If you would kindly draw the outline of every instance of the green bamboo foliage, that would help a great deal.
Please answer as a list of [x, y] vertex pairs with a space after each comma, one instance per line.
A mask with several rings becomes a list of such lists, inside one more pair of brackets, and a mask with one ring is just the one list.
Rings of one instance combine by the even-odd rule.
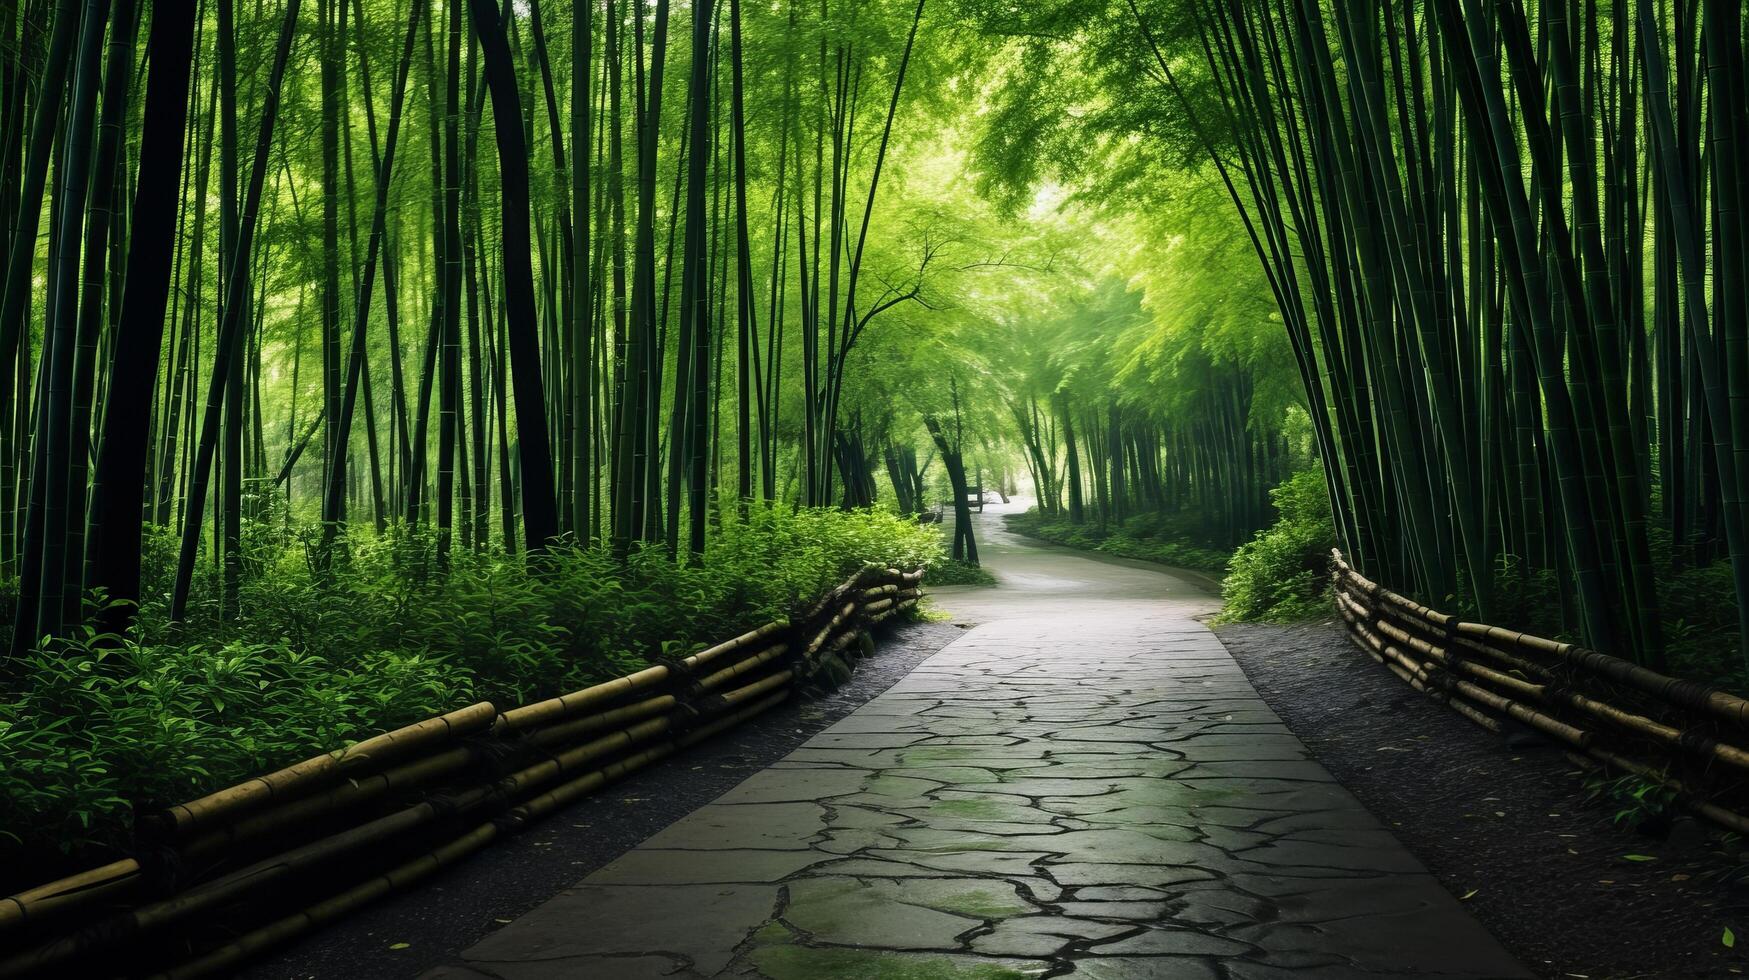
[[[924, 11], [916, 0], [767, 5], [569, 0], [510, 5], [472, 0], [268, 0], [188, 0], [169, 16], [135, 0], [54, 0], [10, 5], [0, 24], [0, 230], [9, 246], [0, 270], [0, 566], [20, 579], [15, 651], [81, 626], [93, 586], [122, 601], [103, 622], [122, 628], [142, 595], [142, 550], [159, 529], [174, 529], [180, 547], [164, 586], [171, 620], [237, 615], [255, 567], [254, 542], [314, 521], [314, 566], [341, 564], [372, 535], [429, 543], [439, 568], [460, 549], [538, 554], [558, 541], [609, 542], [620, 556], [664, 540], [689, 557], [706, 551], [720, 491], [772, 505], [873, 500], [862, 426], [846, 420], [845, 385], [870, 321], [921, 296], [923, 270], [874, 268], [883, 166], [904, 112]], [[906, 483], [921, 510], [920, 474]]]
[[1293, 0], [1188, 0], [1127, 10], [1161, 84], [1198, 131], [1211, 163], [1222, 172], [1272, 286], [1298, 362], [1344, 545], [1371, 572], [1437, 602], [1463, 601], [1485, 619], [1511, 604], [1498, 585], [1516, 575], [1553, 574], [1571, 599], [1568, 626], [1592, 646], [1656, 664], [1663, 658], [1657, 554], [1668, 548], [1676, 567], [1731, 560], [1742, 614], [1749, 594], [1743, 503], [1749, 416], [1749, 314], [1744, 304], [1742, 11], [1733, 3], [1524, 3], [1519, 0], [1397, 0], [1375, 5]]

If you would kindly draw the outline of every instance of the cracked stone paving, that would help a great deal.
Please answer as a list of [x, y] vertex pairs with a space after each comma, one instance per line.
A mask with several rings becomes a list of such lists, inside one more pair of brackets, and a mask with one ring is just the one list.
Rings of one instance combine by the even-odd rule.
[[1001, 588], [939, 590], [937, 604], [975, 627], [895, 685], [794, 752], [470, 949], [428, 980], [583, 978], [1014, 978], [1037, 977], [1269, 980], [1273, 978], [1530, 977], [1324, 768], [1258, 697], [1230, 655], [1198, 619], [1216, 607], [1199, 584], [1157, 568], [1092, 559], [1007, 535], [992, 507], [977, 529]]

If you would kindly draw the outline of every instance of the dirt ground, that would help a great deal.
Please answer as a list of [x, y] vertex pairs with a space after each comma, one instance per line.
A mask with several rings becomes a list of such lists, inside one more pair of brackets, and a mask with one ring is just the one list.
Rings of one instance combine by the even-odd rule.
[[1749, 865], [1738, 841], [1693, 818], [1674, 813], [1653, 817], [1642, 830], [1621, 826], [1614, 819], [1624, 804], [1596, 796], [1594, 783], [1563, 752], [1530, 734], [1495, 736], [1410, 688], [1351, 645], [1335, 622], [1292, 626], [1233, 624], [1215, 630], [1265, 699], [1329, 770], [1403, 841], [1498, 939], [1527, 964], [1548, 977], [1631, 978], [1728, 977], [1749, 969]]

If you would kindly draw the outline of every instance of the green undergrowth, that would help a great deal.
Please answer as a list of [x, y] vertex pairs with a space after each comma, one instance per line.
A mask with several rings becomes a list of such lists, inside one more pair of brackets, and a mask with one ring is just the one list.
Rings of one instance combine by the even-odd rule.
[[1330, 551], [1336, 543], [1333, 521], [1322, 476], [1315, 469], [1295, 474], [1270, 493], [1278, 515], [1276, 522], [1231, 553], [1212, 546], [1193, 514], [1146, 514], [1131, 518], [1116, 528], [1041, 515], [1036, 509], [1006, 518], [1009, 528], [1018, 533], [1063, 545], [1122, 557], [1141, 559], [1222, 576], [1223, 620], [1285, 623], [1327, 617], [1331, 614], [1329, 587]]
[[997, 583], [993, 575], [979, 566], [951, 559], [946, 559], [927, 573], [926, 584], [932, 586], [964, 585], [981, 586], [993, 585]]
[[[725, 516], [700, 564], [677, 564], [656, 548], [617, 563], [603, 548], [558, 548], [537, 573], [518, 557], [454, 549], [443, 567], [430, 536], [399, 531], [356, 539], [325, 575], [311, 561], [318, 529], [283, 520], [250, 526], [238, 616], [221, 617], [212, 569], [198, 576], [190, 618], [178, 629], [165, 623], [173, 542], [152, 541], [147, 552], [147, 584], [137, 640], [85, 634], [32, 652], [0, 679], [0, 878], [0, 886], [101, 856], [128, 841], [134, 811], [150, 811], [379, 732], [483, 699], [506, 706], [573, 689], [639, 668], [659, 654], [689, 650], [797, 612], [864, 564], [944, 569], [939, 531], [882, 512], [776, 509]], [[7, 583], [0, 607], [10, 617], [17, 584]]]
[[1148, 513], [1134, 516], [1115, 526], [1090, 521], [1075, 525], [1065, 517], [1043, 515], [1035, 508], [1022, 514], [1006, 516], [1009, 529], [1021, 534], [1062, 545], [1121, 557], [1151, 561], [1176, 567], [1221, 574], [1226, 571], [1232, 553], [1208, 544], [1191, 516]]
[[1221, 620], [1283, 623], [1326, 617], [1332, 613], [1329, 578], [1331, 553], [1337, 542], [1325, 482], [1317, 470], [1306, 470], [1292, 476], [1269, 493], [1279, 518], [1236, 551], [1221, 590], [1224, 604]]
[[[1237, 550], [1223, 584], [1223, 621], [1291, 622], [1332, 617], [1333, 613], [1329, 584], [1330, 551], [1337, 543], [1324, 481], [1318, 470], [1296, 473], [1270, 494], [1279, 515], [1276, 522]], [[1679, 557], [1667, 530], [1654, 526], [1650, 531], [1664, 650], [1664, 673], [1741, 692], [1749, 689], [1749, 674], [1739, 651], [1735, 593], [1730, 561], [1718, 556], [1703, 562], [1693, 548]], [[1487, 614], [1479, 612], [1474, 592], [1469, 588], [1429, 604], [1467, 620], [1481, 621], [1558, 640], [1579, 642], [1572, 609], [1564, 605], [1557, 573], [1550, 569], [1533, 569], [1516, 557], [1504, 555], [1496, 559]]]

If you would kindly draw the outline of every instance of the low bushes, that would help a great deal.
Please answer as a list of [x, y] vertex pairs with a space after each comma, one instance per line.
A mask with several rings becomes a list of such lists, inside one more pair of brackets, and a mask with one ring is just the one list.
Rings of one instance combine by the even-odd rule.
[[[726, 514], [701, 564], [677, 564], [656, 548], [617, 564], [602, 548], [558, 548], [538, 575], [516, 557], [454, 550], [441, 567], [431, 537], [399, 530], [360, 540], [324, 574], [316, 571], [305, 543], [316, 530], [288, 525], [256, 530], [236, 619], [221, 618], [209, 575], [198, 584], [194, 612], [178, 629], [164, 623], [164, 595], [148, 593], [137, 640], [85, 634], [34, 652], [10, 670], [0, 694], [0, 884], [27, 880], [75, 855], [86, 861], [128, 840], [134, 811], [155, 809], [372, 734], [482, 699], [509, 706], [635, 670], [653, 656], [699, 646], [790, 615], [863, 565], [939, 568], [945, 561], [938, 530], [875, 511], [757, 509], [745, 517]], [[168, 577], [152, 548], [149, 581], [168, 592]]]
[[971, 585], [980, 586], [997, 584], [995, 577], [981, 567], [966, 562], [946, 559], [939, 566], [932, 569], [929, 575], [929, 583], [936, 586], [957, 585]]
[[1286, 622], [1331, 615], [1329, 591], [1330, 551], [1337, 543], [1324, 480], [1316, 469], [1295, 474], [1270, 493], [1279, 517], [1276, 522], [1231, 553], [1213, 547], [1199, 533], [1194, 515], [1142, 514], [1114, 528], [1088, 523], [1077, 525], [1061, 518], [1046, 518], [1035, 510], [1006, 518], [1016, 532], [1067, 546], [1224, 575], [1222, 586], [1224, 620]]
[[1271, 499], [1278, 512], [1278, 521], [1234, 552], [1229, 572], [1222, 585], [1223, 620], [1285, 622], [1331, 616], [1330, 581], [1330, 557], [1337, 540], [1325, 482], [1319, 470], [1299, 471], [1271, 492]]
[[1200, 541], [1192, 518], [1181, 515], [1145, 514], [1135, 516], [1114, 527], [1089, 522], [1077, 525], [1062, 517], [1046, 517], [1034, 509], [1021, 514], [1007, 516], [1008, 527], [1016, 532], [1066, 546], [1096, 551], [1116, 556], [1157, 562], [1177, 567], [1220, 573], [1226, 571], [1230, 553]]

